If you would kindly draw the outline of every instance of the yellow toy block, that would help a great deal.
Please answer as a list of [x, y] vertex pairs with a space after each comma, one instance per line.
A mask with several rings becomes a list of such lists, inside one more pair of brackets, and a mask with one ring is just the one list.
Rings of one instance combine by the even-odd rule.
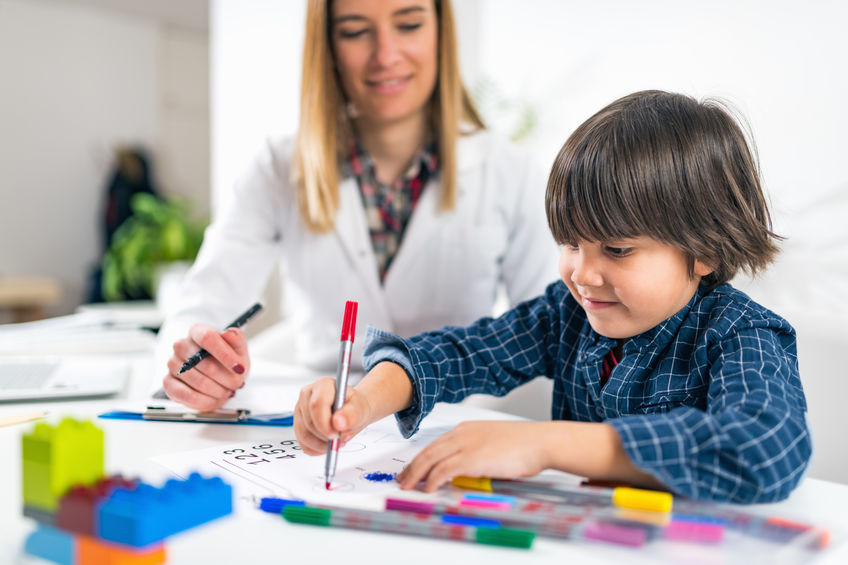
[[97, 481], [104, 475], [103, 432], [90, 421], [80, 421], [70, 418], [65, 418], [56, 427], [45, 423], [37, 423], [30, 434], [25, 434], [22, 439], [23, 481], [23, 501], [25, 505], [50, 512], [55, 511], [59, 500], [69, 488], [77, 484], [89, 485]]

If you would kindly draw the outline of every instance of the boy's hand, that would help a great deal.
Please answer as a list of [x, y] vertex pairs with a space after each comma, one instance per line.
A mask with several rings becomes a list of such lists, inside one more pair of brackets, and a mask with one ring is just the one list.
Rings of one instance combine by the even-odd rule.
[[335, 380], [328, 376], [302, 388], [294, 412], [294, 429], [297, 440], [303, 452], [309, 455], [317, 455], [326, 453], [328, 440], [338, 436], [343, 446], [371, 422], [373, 410], [366, 395], [353, 388], [348, 387], [344, 407], [332, 414], [332, 407], [335, 395]]
[[402, 489], [413, 489], [421, 481], [427, 481], [422, 490], [428, 492], [433, 491], [456, 476], [514, 478], [536, 475], [549, 466], [543, 439], [543, 422], [511, 422], [475, 421], [461, 423], [452, 430], [435, 440], [418, 454], [414, 459], [397, 477]]
[[[242, 387], [250, 367], [247, 342], [243, 332], [237, 328], [230, 328], [220, 333], [213, 327], [202, 324], [195, 324], [190, 329], [189, 336], [174, 343], [173, 349], [174, 353], [167, 363], [169, 374], [163, 379], [163, 387], [169, 398], [190, 408], [202, 411], [212, 411], [219, 408], [234, 395], [236, 390]], [[210, 355], [191, 369], [181, 374], [178, 373], [184, 362], [201, 348], [206, 349]]]

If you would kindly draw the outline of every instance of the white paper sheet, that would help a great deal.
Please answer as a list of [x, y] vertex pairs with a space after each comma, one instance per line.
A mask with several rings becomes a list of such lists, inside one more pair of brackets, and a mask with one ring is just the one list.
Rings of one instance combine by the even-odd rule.
[[[408, 440], [403, 439], [397, 429], [394, 418], [390, 417], [374, 424], [356, 436], [339, 452], [337, 469], [331, 490], [326, 490], [324, 480], [325, 456], [307, 456], [299, 449], [292, 428], [275, 429], [269, 432], [267, 440], [229, 445], [155, 457], [153, 461], [165, 467], [178, 476], [184, 478], [194, 471], [207, 476], [219, 476], [233, 486], [236, 496], [241, 499], [257, 499], [270, 496], [305, 500], [310, 503], [376, 509], [383, 509], [385, 497], [402, 493], [395, 481], [377, 482], [366, 477], [373, 473], [397, 474], [426, 445], [453, 427], [438, 419], [428, 418], [414, 437]], [[415, 498], [423, 494], [405, 490], [401, 495], [406, 498]]]

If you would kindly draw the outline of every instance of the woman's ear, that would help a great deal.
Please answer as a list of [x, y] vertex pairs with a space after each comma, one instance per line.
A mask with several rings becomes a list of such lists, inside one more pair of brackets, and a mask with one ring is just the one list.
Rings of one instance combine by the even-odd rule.
[[701, 261], [696, 259], [694, 262], [694, 274], [702, 278], [707, 276], [713, 273], [714, 269], [705, 263]]

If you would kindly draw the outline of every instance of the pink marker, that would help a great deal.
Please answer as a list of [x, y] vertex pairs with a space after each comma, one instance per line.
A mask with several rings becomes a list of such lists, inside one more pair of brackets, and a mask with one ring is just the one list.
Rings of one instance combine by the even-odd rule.
[[[350, 362], [354, 339], [358, 304], [354, 301], [346, 301], [341, 336], [340, 359], [337, 371], [335, 396], [332, 411], [334, 413], [343, 407], [345, 398], [350, 368]], [[336, 469], [340, 439], [336, 437], [328, 441], [325, 465], [325, 487], [329, 491]]]

